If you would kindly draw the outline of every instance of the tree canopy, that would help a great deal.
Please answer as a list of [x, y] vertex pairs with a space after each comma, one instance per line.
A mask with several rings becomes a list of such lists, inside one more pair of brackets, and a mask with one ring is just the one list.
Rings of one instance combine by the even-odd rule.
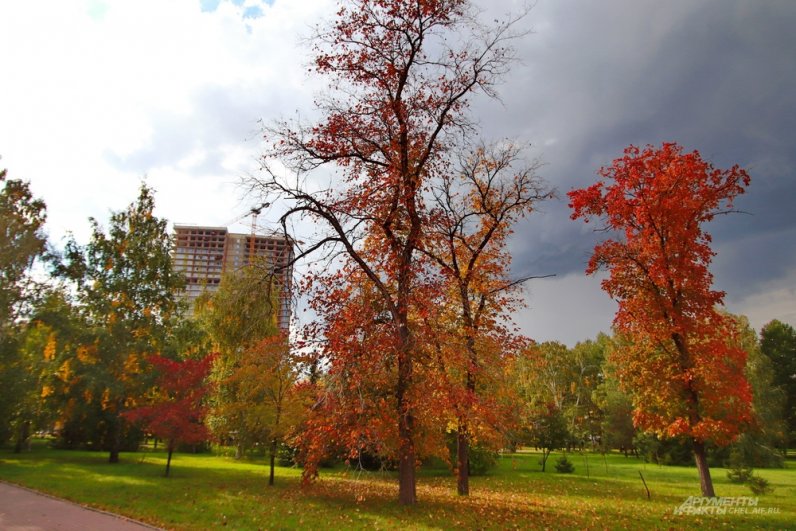
[[704, 496], [715, 496], [704, 452], [705, 441], [725, 445], [735, 439], [743, 425], [751, 419], [751, 390], [744, 374], [746, 354], [734, 341], [734, 322], [716, 309], [725, 294], [712, 289], [712, 276], [708, 268], [712, 258], [711, 237], [703, 226], [720, 214], [732, 211], [733, 199], [743, 193], [750, 179], [746, 171], [736, 166], [724, 171], [703, 160], [698, 152], [684, 153], [681, 146], [666, 142], [660, 148], [628, 146], [623, 156], [598, 172], [602, 179], [588, 188], [569, 191], [573, 219], [600, 218], [613, 236], [595, 247], [586, 272], [592, 273], [605, 266], [610, 276], [601, 282], [604, 290], [619, 303], [614, 327], [629, 340], [624, 348], [613, 351], [621, 382], [634, 393], [635, 424], [664, 436], [684, 436], [692, 438]]

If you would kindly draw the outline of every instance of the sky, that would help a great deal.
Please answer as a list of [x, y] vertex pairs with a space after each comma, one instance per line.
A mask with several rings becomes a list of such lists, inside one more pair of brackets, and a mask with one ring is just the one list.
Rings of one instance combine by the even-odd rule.
[[[527, 307], [513, 316], [522, 331], [536, 340], [559, 340], [569, 345], [609, 330], [616, 306], [600, 289], [599, 278], [583, 274], [591, 250], [599, 237], [591, 225], [570, 221], [565, 192], [594, 183], [597, 169], [620, 156], [625, 146], [675, 141], [723, 168], [738, 164], [750, 172], [753, 184], [735, 206], [747, 213], [717, 218], [709, 227], [717, 254], [712, 267], [717, 288], [726, 291], [727, 310], [748, 316], [755, 329], [775, 318], [796, 325], [796, 37], [796, 2], [785, 0], [604, 0], [539, 0], [521, 25], [531, 33], [515, 43], [519, 60], [499, 88], [500, 102], [476, 97], [471, 108], [485, 139], [514, 138], [530, 144], [529, 156], [545, 162], [539, 173], [559, 194], [518, 225], [510, 243], [515, 275], [556, 275], [528, 283], [525, 294]], [[48, 204], [48, 237], [58, 247], [70, 231], [79, 242], [88, 240], [90, 215], [101, 222], [133, 201], [142, 180], [157, 190], [157, 214], [173, 222], [226, 226], [242, 232], [248, 231], [248, 209], [257, 203], [239, 183], [257, 172], [263, 147], [260, 123], [297, 115], [313, 116], [313, 97], [323, 92], [323, 80], [308, 75], [310, 53], [306, 38], [337, 10], [334, 0], [47, 0], [34, 2], [11, 0], [0, 3], [0, 165], [11, 177], [30, 181], [33, 192]], [[518, 0], [480, 0], [485, 21], [520, 7]], [[266, 208], [257, 220], [261, 230], [274, 229], [277, 213]]]

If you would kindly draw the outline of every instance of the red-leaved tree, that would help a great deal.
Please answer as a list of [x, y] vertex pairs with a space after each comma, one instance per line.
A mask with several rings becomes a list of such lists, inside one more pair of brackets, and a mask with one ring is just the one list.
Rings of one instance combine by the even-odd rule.
[[[264, 176], [252, 184], [262, 195], [283, 198], [289, 206], [281, 221], [287, 224], [299, 219], [316, 223], [317, 239], [298, 249], [296, 260], [321, 249], [340, 259], [344, 280], [356, 273], [371, 286], [383, 313], [380, 317], [388, 346], [390, 364], [381, 370], [391, 376], [392, 399], [388, 401], [398, 440], [399, 500], [403, 505], [416, 503], [415, 472], [417, 461], [417, 418], [428, 405], [427, 396], [417, 390], [417, 364], [422, 355], [412, 309], [425, 269], [418, 258], [426, 226], [426, 209], [423, 195], [429, 182], [450, 171], [450, 151], [475, 128], [467, 113], [468, 98], [479, 91], [493, 97], [496, 83], [513, 62], [509, 42], [516, 17], [490, 28], [479, 25], [468, 0], [354, 0], [342, 3], [335, 21], [316, 35], [314, 71], [329, 81], [328, 93], [316, 102], [321, 117], [316, 124], [278, 123], [265, 131], [270, 145], [264, 156]], [[335, 172], [328, 186], [307, 180], [305, 173], [323, 167]], [[319, 275], [314, 280], [327, 285], [338, 280], [333, 275]], [[323, 299], [334, 292], [333, 286], [316, 292]], [[347, 302], [328, 299], [330, 307]], [[285, 166], [296, 176], [284, 177]], [[355, 373], [356, 378], [373, 376]]]
[[623, 156], [598, 172], [603, 179], [588, 188], [569, 191], [573, 218], [600, 218], [616, 236], [597, 245], [586, 269], [590, 274], [604, 267], [610, 273], [601, 286], [619, 304], [614, 323], [618, 332], [626, 337], [628, 344], [613, 353], [621, 383], [634, 394], [634, 422], [640, 427], [666, 437], [683, 436], [692, 441], [703, 496], [715, 496], [705, 453], [705, 442], [727, 445], [750, 418], [751, 391], [743, 373], [747, 354], [733, 341], [734, 325], [717, 310], [725, 293], [713, 289], [709, 265], [715, 253], [711, 248], [711, 237], [702, 226], [720, 214], [731, 212], [733, 201], [750, 184], [747, 172], [737, 166], [722, 171], [703, 160], [698, 152], [685, 153], [676, 143], [665, 143], [660, 147], [627, 147]]
[[208, 431], [203, 422], [205, 413], [203, 399], [209, 389], [205, 381], [209, 373], [214, 355], [210, 354], [201, 359], [188, 359], [177, 361], [155, 355], [148, 358], [149, 362], [159, 373], [151, 402], [147, 405], [139, 407], [124, 413], [125, 418], [133, 422], [141, 423], [148, 432], [166, 441], [168, 453], [165, 476], [169, 476], [172, 454], [179, 443], [194, 444], [204, 442], [208, 437]]

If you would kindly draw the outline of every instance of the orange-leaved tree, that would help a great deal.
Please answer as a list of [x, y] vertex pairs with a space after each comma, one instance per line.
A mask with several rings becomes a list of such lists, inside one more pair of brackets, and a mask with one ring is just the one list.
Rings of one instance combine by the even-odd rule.
[[[536, 175], [539, 163], [522, 161], [522, 146], [506, 142], [495, 145], [477, 145], [460, 156], [458, 171], [444, 175], [432, 185], [431, 213], [427, 240], [422, 250], [441, 271], [446, 284], [445, 294], [454, 316], [452, 327], [448, 325], [445, 344], [454, 351], [444, 357], [445, 374], [453, 377], [450, 395], [456, 418], [457, 446], [457, 489], [459, 495], [469, 495], [469, 449], [476, 425], [485, 423], [477, 412], [494, 412], [499, 409], [478, 389], [479, 379], [486, 379], [486, 369], [497, 369], [503, 359], [503, 352], [512, 342], [512, 334], [501, 324], [520, 303], [518, 292], [520, 284], [532, 277], [512, 279], [510, 275], [511, 257], [507, 250], [507, 241], [515, 223], [531, 212], [538, 202], [551, 197], [552, 193]], [[505, 348], [481, 348], [491, 341]], [[438, 319], [436, 324], [445, 325], [444, 319]]]
[[[373, 287], [389, 320], [395, 354], [392, 361], [394, 408], [390, 414], [396, 425], [399, 444], [399, 500], [403, 505], [416, 503], [415, 475], [418, 409], [428, 407], [423, 396], [415, 393], [415, 366], [419, 355], [409, 308], [422, 268], [417, 261], [425, 230], [425, 205], [422, 197], [429, 181], [449, 172], [451, 147], [475, 129], [467, 114], [468, 97], [479, 91], [494, 97], [496, 82], [507, 72], [513, 56], [508, 40], [517, 35], [512, 31], [516, 17], [489, 28], [479, 25], [468, 0], [354, 0], [342, 3], [334, 23], [316, 34], [314, 72], [329, 80], [328, 92], [316, 102], [321, 117], [316, 124], [278, 123], [265, 131], [270, 146], [264, 155], [264, 176], [251, 184], [265, 196], [279, 196], [289, 204], [282, 220], [286, 224], [300, 218], [316, 223], [317, 238], [298, 250], [296, 260], [322, 248], [340, 259], [347, 272], [358, 270]], [[328, 186], [307, 180], [305, 173], [323, 167], [335, 172]], [[285, 178], [284, 167], [297, 174]]]
[[172, 455], [178, 444], [197, 444], [207, 440], [209, 433], [204, 424], [205, 407], [203, 401], [208, 389], [206, 381], [215, 355], [211, 354], [199, 359], [172, 360], [158, 355], [149, 356], [148, 361], [159, 373], [149, 404], [124, 412], [123, 416], [132, 422], [141, 423], [149, 433], [166, 441], [168, 452], [165, 475], [169, 476]]
[[712, 289], [712, 277], [708, 267], [715, 253], [711, 248], [711, 237], [702, 226], [718, 215], [732, 211], [733, 201], [750, 184], [747, 172], [736, 165], [729, 169], [716, 169], [696, 151], [686, 153], [676, 143], [665, 143], [660, 147], [627, 147], [623, 156], [598, 172], [603, 179], [588, 188], [569, 191], [573, 219], [602, 218], [605, 228], [616, 236], [596, 245], [586, 272], [590, 274], [603, 267], [610, 273], [601, 286], [619, 304], [614, 323], [618, 332], [627, 338], [627, 344], [613, 352], [613, 360], [619, 368], [620, 382], [634, 394], [634, 421], [638, 427], [669, 437], [681, 436], [691, 440], [703, 496], [715, 496], [705, 453], [705, 443], [727, 445], [750, 418], [751, 391], [743, 373], [747, 354], [732, 341], [734, 324], [717, 310], [725, 293]]
[[[311, 306], [322, 319], [314, 325], [312, 336], [322, 338], [320, 356], [326, 369], [317, 386], [317, 400], [309, 416], [302, 436], [300, 457], [303, 462], [305, 479], [317, 475], [319, 463], [326, 457], [342, 457], [352, 466], [392, 466], [400, 462], [401, 442], [395, 415], [399, 400], [394, 390], [401, 344], [395, 333], [395, 325], [376, 289], [357, 270], [342, 270], [329, 275], [338, 282], [325, 282], [315, 287], [326, 296], [313, 296]], [[447, 453], [444, 436], [448, 403], [445, 382], [431, 356], [428, 347], [429, 330], [422, 324], [438, 315], [434, 286], [420, 286], [413, 290], [408, 312], [413, 332], [413, 348], [417, 356], [413, 364], [413, 384], [410, 392], [402, 398], [412, 404], [423, 404], [414, 410], [413, 423], [416, 456], [420, 459], [430, 456], [445, 457]]]

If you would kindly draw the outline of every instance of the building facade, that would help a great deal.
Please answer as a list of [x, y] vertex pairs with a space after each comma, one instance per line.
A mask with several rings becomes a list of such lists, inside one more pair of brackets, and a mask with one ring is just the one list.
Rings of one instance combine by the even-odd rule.
[[198, 226], [193, 225], [174, 225], [174, 246], [172, 256], [175, 269], [183, 274], [186, 279], [185, 296], [192, 310], [195, 299], [205, 290], [214, 291], [219, 287], [223, 273], [237, 270], [250, 264], [254, 258], [265, 258], [272, 268], [280, 271], [282, 290], [277, 321], [279, 328], [288, 332], [291, 312], [291, 294], [293, 246], [290, 238], [282, 235], [258, 235], [230, 233], [226, 227]]

